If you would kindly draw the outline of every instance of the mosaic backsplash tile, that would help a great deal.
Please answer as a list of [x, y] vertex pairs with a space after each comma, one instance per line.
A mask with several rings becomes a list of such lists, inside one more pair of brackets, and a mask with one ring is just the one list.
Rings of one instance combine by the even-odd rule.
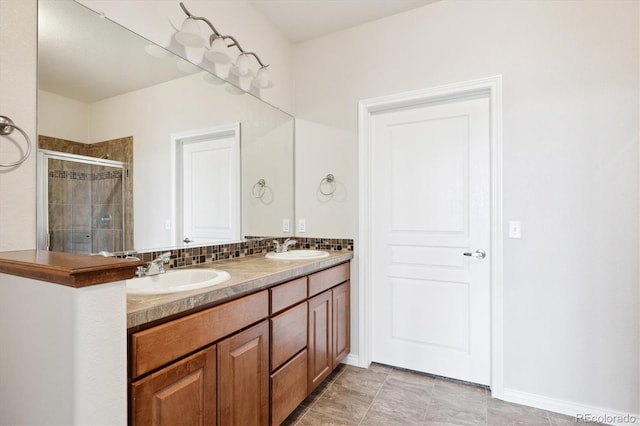
[[[237, 258], [254, 255], [265, 254], [273, 250], [273, 239], [283, 240], [283, 238], [263, 237], [248, 236], [244, 242], [210, 246], [153, 251], [135, 254], [142, 260], [147, 262], [153, 260], [166, 251], [171, 251], [171, 258], [168, 268], [175, 268], [199, 264], [210, 263], [217, 261]], [[294, 237], [298, 244], [293, 248], [346, 251], [353, 251], [353, 239], [311, 238], [302, 238]]]

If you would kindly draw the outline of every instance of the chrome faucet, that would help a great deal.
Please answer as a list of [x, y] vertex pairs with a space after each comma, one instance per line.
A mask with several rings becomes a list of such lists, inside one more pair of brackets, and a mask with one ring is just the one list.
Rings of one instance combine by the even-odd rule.
[[165, 264], [169, 263], [171, 254], [171, 252], [165, 252], [152, 261], [148, 262], [146, 266], [139, 266], [136, 272], [136, 276], [139, 277], [155, 275], [161, 274], [166, 272], [164, 265]]
[[296, 245], [298, 241], [287, 238], [281, 245], [278, 240], [273, 240], [274, 248], [274, 252], [278, 253], [287, 252], [290, 246]]

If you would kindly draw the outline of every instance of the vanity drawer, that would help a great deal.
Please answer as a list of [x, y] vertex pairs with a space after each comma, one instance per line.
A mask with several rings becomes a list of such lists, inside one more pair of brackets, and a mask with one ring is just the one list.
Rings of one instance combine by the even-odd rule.
[[308, 304], [304, 302], [270, 319], [271, 337], [271, 371], [275, 370], [307, 345], [307, 320]]
[[349, 280], [350, 276], [350, 272], [349, 263], [347, 262], [325, 270], [309, 275], [308, 282], [309, 292], [309, 297], [316, 295], [345, 281]]
[[284, 421], [307, 396], [307, 350], [305, 349], [275, 373], [270, 376], [271, 384], [271, 425], [279, 425]]
[[153, 370], [183, 356], [261, 320], [267, 317], [269, 307], [267, 290], [232, 301], [131, 335], [131, 374], [133, 378]]
[[269, 290], [271, 295], [271, 313], [273, 314], [296, 304], [306, 299], [307, 297], [307, 277], [302, 277], [286, 283], [273, 287]]

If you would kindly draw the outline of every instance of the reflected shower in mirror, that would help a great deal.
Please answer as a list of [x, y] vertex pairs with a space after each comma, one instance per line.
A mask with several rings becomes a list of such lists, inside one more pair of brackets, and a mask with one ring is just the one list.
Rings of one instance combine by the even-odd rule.
[[127, 169], [126, 163], [86, 156], [39, 149], [37, 161], [40, 175], [42, 179], [42, 205], [47, 206], [46, 223], [48, 229], [46, 237], [50, 250], [84, 254], [119, 251], [125, 250], [126, 241], [132, 239], [131, 228], [125, 229], [127, 207], [125, 186]]
[[[122, 238], [99, 237], [108, 242], [97, 251], [146, 250], [236, 241], [244, 236], [283, 236], [281, 225], [285, 219], [293, 220], [293, 117], [156, 45], [72, 0], [38, 0], [38, 33], [39, 77], [38, 120], [39, 148], [123, 162], [124, 173]], [[87, 223], [117, 233], [115, 228], [100, 227], [102, 215], [98, 210], [87, 213], [81, 229], [48, 202], [49, 191], [43, 183], [39, 196], [39, 248], [60, 249], [60, 245], [49, 245], [54, 226], [70, 226], [72, 230], [85, 231]], [[268, 180], [272, 198], [267, 204], [252, 196], [252, 188], [260, 178]], [[114, 142], [125, 140], [130, 144], [128, 149]], [[207, 145], [207, 152], [198, 152], [198, 147]], [[195, 151], [199, 153], [195, 158], [184, 159]], [[237, 129], [233, 136], [223, 129]], [[41, 182], [45, 171], [38, 169]], [[90, 237], [94, 242], [99, 232]], [[91, 245], [94, 254], [98, 246]]]

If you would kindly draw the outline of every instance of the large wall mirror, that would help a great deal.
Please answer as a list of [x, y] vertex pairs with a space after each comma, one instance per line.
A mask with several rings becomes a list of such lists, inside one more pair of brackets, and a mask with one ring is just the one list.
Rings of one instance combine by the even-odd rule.
[[294, 213], [293, 161], [294, 137], [293, 117], [156, 45], [72, 0], [38, 0], [38, 38], [39, 74], [38, 117], [38, 246], [42, 249], [83, 253], [91, 253], [208, 245], [242, 240], [247, 237], [284, 236], [282, 223], [293, 223]]

